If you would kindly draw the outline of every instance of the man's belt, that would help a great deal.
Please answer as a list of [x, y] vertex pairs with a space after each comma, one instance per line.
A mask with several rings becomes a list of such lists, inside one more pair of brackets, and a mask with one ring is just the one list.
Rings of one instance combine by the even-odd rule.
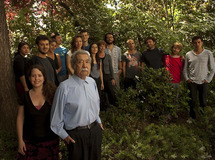
[[94, 122], [88, 125], [84, 126], [79, 126], [69, 131], [77, 130], [88, 129], [90, 129], [97, 124], [97, 121], [94, 121]]

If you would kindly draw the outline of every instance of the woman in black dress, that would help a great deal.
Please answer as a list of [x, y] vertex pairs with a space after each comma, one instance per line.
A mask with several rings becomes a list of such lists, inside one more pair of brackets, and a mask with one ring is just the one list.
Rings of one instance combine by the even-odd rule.
[[28, 76], [31, 83], [33, 87], [32, 89], [26, 92], [20, 100], [17, 118], [17, 125], [18, 143], [19, 141], [18, 150], [18, 160], [37, 159], [45, 159], [56, 160], [58, 159], [59, 145], [59, 141], [58, 137], [54, 134], [50, 128], [50, 117], [51, 105], [54, 95], [56, 89], [55, 84], [47, 81], [47, 77], [45, 71], [43, 67], [39, 65], [34, 65], [30, 68]]

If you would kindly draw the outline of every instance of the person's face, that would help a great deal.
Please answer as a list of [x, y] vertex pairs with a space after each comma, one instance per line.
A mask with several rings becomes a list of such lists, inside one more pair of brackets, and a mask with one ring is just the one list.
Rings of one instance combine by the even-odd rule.
[[76, 75], [82, 79], [85, 79], [87, 75], [88, 76], [89, 76], [91, 67], [90, 60], [90, 59], [89, 55], [85, 54], [80, 54], [78, 55], [77, 56], [77, 62], [75, 71]]
[[106, 47], [105, 44], [101, 44], [99, 47], [99, 51], [102, 52], [104, 52]]
[[146, 47], [147, 45], [148, 49], [152, 50], [150, 49], [154, 49], [155, 45], [155, 42], [151, 39], [148, 39], [146, 42]]
[[174, 46], [172, 49], [172, 54], [175, 55], [179, 55], [180, 50], [181, 51], [178, 47]]
[[97, 44], [93, 44], [91, 47], [91, 52], [92, 54], [96, 54], [98, 52], [98, 48]]
[[83, 38], [83, 41], [86, 42], [88, 42], [89, 36], [88, 32], [85, 32], [81, 33], [81, 34]]
[[78, 37], [77, 39], [76, 37], [75, 43], [76, 49], [79, 50], [82, 48], [82, 38]]
[[113, 44], [114, 38], [112, 34], [107, 34], [106, 36], [106, 40], [108, 44]]
[[46, 54], [49, 50], [49, 41], [47, 40], [43, 40], [39, 41], [39, 44], [37, 45], [38, 49], [39, 52], [43, 54]]
[[62, 39], [60, 35], [59, 35], [55, 37], [56, 42], [59, 46], [62, 42]]
[[56, 45], [56, 42], [51, 42], [49, 48], [49, 50], [53, 53], [55, 51], [57, 43]]
[[26, 56], [29, 52], [30, 50], [28, 45], [23, 45], [20, 50], [20, 54], [23, 56]]
[[135, 44], [134, 40], [129, 40], [127, 43], [128, 48], [131, 50], [135, 49]]
[[202, 49], [203, 41], [202, 43], [201, 39], [198, 39], [193, 41], [193, 45], [196, 50]]
[[34, 88], [41, 87], [43, 85], [44, 81], [44, 77], [42, 73], [39, 69], [35, 68], [33, 68], [31, 72], [31, 74], [29, 78], [30, 81], [33, 87]]

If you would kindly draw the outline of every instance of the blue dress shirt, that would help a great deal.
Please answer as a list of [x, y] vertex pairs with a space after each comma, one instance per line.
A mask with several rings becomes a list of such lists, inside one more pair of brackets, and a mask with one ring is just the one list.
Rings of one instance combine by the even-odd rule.
[[75, 128], [79, 126], [84, 126], [93, 123], [96, 119], [98, 123], [102, 123], [101, 122], [99, 115], [100, 107], [99, 108], [100, 101], [98, 92], [97, 87], [95, 81], [91, 78], [86, 76], [85, 80], [84, 80], [75, 75], [73, 75], [73, 76], [66, 80], [62, 82], [61, 83], [56, 92], [55, 95], [52, 107], [51, 114], [51, 128], [53, 132], [60, 136], [64, 140], [68, 135], [66, 131], [66, 130], [70, 130]]

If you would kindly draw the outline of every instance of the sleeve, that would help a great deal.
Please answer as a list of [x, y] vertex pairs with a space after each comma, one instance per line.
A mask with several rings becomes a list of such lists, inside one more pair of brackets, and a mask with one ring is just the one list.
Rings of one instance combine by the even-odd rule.
[[141, 62], [145, 63], [145, 53], [144, 51], [141, 55]]
[[109, 58], [109, 67], [111, 78], [114, 79], [114, 74], [113, 70], [112, 61], [110, 55], [108, 56]]
[[167, 56], [165, 55], [163, 56], [162, 57], [162, 62], [164, 67], [166, 67], [166, 62]]
[[183, 73], [185, 80], [186, 81], [189, 79], [187, 69], [188, 71], [188, 57], [186, 53], [185, 58], [184, 66]]
[[126, 55], [122, 55], [121, 58], [122, 56], [121, 60], [122, 58], [122, 62], [126, 62]]
[[60, 85], [57, 90], [55, 94], [52, 106], [51, 113], [51, 126], [50, 126], [52, 131], [63, 139], [65, 139], [68, 135], [64, 128], [64, 119], [63, 115], [65, 104], [66, 95], [64, 87], [61, 85]]
[[209, 54], [209, 62], [208, 62], [210, 66], [210, 71], [206, 79], [204, 79], [208, 82], [211, 82], [212, 78], [213, 79], [215, 68], [215, 66], [213, 54], [211, 51]]
[[[97, 86], [96, 82], [94, 80], [95, 92], [96, 90], [97, 100], [98, 98], [97, 104], [99, 107], [100, 109], [100, 99]], [[98, 118], [95, 120], [99, 123], [102, 123], [100, 117], [98, 115]]]
[[68, 54], [71, 58], [72, 55], [71, 50], [67, 52], [67, 56]]
[[99, 123], [102, 123], [100, 118], [99, 115], [96, 121]]

